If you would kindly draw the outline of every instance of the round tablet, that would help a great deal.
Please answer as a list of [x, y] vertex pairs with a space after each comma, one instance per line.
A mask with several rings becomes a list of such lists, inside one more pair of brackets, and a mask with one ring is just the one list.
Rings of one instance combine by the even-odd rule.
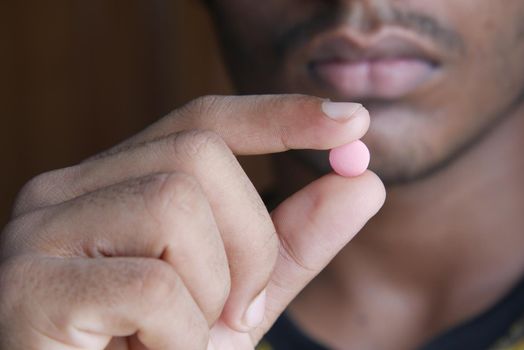
[[333, 149], [329, 153], [329, 159], [331, 166], [336, 173], [342, 176], [348, 177], [352, 177], [360, 175], [367, 169], [370, 159], [370, 154], [366, 145], [362, 141], [358, 140]]

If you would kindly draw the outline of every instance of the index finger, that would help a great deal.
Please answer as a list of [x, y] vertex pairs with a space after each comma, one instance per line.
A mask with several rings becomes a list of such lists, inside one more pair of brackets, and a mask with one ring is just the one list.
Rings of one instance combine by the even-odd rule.
[[117, 146], [108, 152], [118, 152], [128, 147], [166, 136], [175, 132], [194, 129], [213, 131], [221, 137], [236, 155], [251, 155], [281, 152], [292, 149], [308, 149], [327, 150], [361, 138], [367, 132], [369, 125], [369, 112], [358, 103], [342, 102], [334, 102], [316, 97], [301, 95], [257, 95], [255, 96], [209, 96], [198, 98], [160, 120], [140, 133]]

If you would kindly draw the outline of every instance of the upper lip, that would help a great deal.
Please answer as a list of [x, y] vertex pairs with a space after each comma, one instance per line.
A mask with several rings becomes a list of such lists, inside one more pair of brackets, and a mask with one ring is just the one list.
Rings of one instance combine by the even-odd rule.
[[332, 32], [321, 34], [311, 42], [309, 49], [309, 60], [311, 64], [336, 61], [349, 62], [367, 61], [402, 58], [423, 60], [435, 65], [440, 64], [440, 58], [436, 49], [432, 44], [422, 39], [416, 34], [402, 29], [392, 28], [385, 29], [371, 36], [360, 34], [350, 29], [341, 28]]

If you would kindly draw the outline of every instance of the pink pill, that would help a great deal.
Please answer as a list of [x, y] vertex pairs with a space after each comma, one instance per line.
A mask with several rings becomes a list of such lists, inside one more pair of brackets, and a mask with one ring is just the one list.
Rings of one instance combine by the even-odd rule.
[[329, 153], [329, 159], [331, 166], [336, 173], [342, 176], [348, 177], [352, 177], [360, 175], [367, 169], [370, 159], [370, 154], [366, 145], [362, 141], [358, 140], [333, 149]]

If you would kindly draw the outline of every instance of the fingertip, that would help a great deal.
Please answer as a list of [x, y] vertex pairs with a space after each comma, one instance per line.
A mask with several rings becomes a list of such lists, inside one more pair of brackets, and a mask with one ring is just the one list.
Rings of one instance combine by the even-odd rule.
[[385, 202], [387, 194], [386, 189], [384, 184], [377, 174], [370, 170], [366, 170], [359, 178], [364, 182], [363, 186], [367, 189], [367, 198], [369, 199], [368, 204], [370, 208], [370, 212], [374, 215], [381, 209]]
[[238, 313], [230, 313], [226, 311], [222, 316], [222, 321], [226, 324], [232, 329], [238, 332], [247, 333], [253, 330], [257, 327], [264, 321], [266, 305], [266, 291], [265, 289], [256, 296], [250, 303], [245, 310], [241, 318], [234, 316]]
[[226, 303], [220, 318], [221, 321], [231, 329], [237, 332], [246, 333], [253, 331], [257, 327], [264, 321], [266, 308], [266, 289], [264, 289], [245, 303], [245, 301], [241, 301], [237, 298], [230, 298]]
[[327, 117], [333, 120], [340, 122], [344, 122], [348, 120], [359, 111], [363, 107], [360, 103], [342, 102], [333, 102], [329, 100], [322, 102], [321, 107], [322, 110]]
[[264, 319], [266, 300], [266, 290], [264, 289], [260, 294], [256, 296], [247, 309], [244, 315], [243, 319], [243, 323], [245, 327], [251, 330], [252, 329], [258, 326], [262, 323]]

